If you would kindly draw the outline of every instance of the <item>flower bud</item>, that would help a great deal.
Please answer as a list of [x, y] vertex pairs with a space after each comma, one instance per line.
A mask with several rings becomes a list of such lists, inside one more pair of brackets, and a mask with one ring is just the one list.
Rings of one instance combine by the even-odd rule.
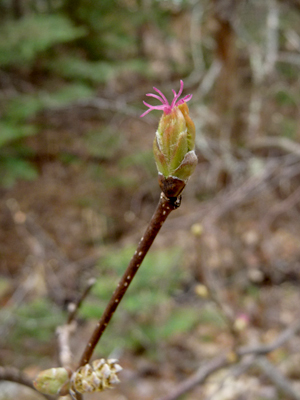
[[111, 388], [120, 381], [119, 380], [116, 374], [122, 370], [122, 368], [115, 359], [102, 359], [93, 361], [92, 365], [88, 364], [80, 368], [75, 372], [73, 374], [71, 379], [72, 385], [72, 389], [80, 393], [88, 393], [102, 391], [106, 389]]
[[237, 332], [241, 332], [245, 330], [249, 325], [249, 316], [246, 314], [243, 313], [239, 315], [238, 316], [234, 322], [234, 326], [233, 326], [235, 331]]
[[186, 102], [192, 98], [192, 95], [188, 95], [179, 100], [181, 94], [183, 89], [183, 83], [181, 80], [181, 86], [178, 95], [173, 89], [174, 99], [170, 105], [165, 96], [158, 89], [154, 88], [155, 91], [159, 93], [159, 96], [154, 94], [146, 94], [149, 96], [154, 97], [161, 101], [162, 105], [156, 106], [152, 106], [145, 102], [143, 103], [150, 108], [142, 116], [154, 109], [159, 109], [164, 111], [160, 120], [153, 146], [155, 160], [159, 174], [159, 183], [164, 194], [168, 197], [177, 197], [183, 189], [188, 179], [193, 172], [197, 164], [197, 157], [194, 151], [195, 143], [195, 126], [189, 115], [189, 110]]

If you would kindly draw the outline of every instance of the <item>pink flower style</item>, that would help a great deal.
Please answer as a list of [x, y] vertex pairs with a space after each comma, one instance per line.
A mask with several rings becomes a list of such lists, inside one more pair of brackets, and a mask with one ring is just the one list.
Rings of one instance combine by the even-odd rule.
[[150, 93], [146, 94], [146, 96], [151, 97], [153, 97], [159, 100], [162, 104], [162, 105], [153, 106], [144, 101], [143, 102], [149, 109], [143, 113], [140, 117], [143, 117], [153, 110], [163, 110], [164, 114], [168, 115], [169, 114], [170, 114], [174, 107], [176, 107], [187, 102], [192, 99], [192, 94], [187, 95], [181, 99], [179, 99], [181, 95], [183, 90], [184, 84], [182, 80], [180, 80], [180, 89], [178, 93], [175, 92], [175, 90], [172, 90], [174, 97], [170, 105], [167, 99], [162, 92], [155, 87], [152, 88], [160, 95], [158, 95]]

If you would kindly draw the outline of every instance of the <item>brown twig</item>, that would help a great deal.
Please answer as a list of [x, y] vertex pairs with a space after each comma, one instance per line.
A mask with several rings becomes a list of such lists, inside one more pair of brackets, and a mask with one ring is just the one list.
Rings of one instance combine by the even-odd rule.
[[160, 198], [160, 199], [156, 210], [146, 230], [144, 235], [141, 239], [133, 256], [128, 266], [112, 296], [101, 318], [97, 324], [95, 329], [82, 355], [78, 368], [88, 363], [97, 344], [113, 315], [117, 307], [122, 299], [152, 244], [159, 231], [169, 214], [180, 206], [180, 197], [167, 198], [162, 192]]
[[300, 400], [300, 394], [298, 390], [294, 388], [292, 384], [273, 364], [265, 357], [258, 357], [255, 364], [268, 379], [273, 383], [275, 387], [277, 387], [279, 391], [287, 395], [291, 399], [296, 400]]
[[[67, 321], [65, 325], [57, 327], [56, 331], [58, 343], [60, 364], [66, 368], [70, 368], [72, 361], [72, 353], [70, 349], [70, 335], [74, 332], [76, 328], [76, 324], [74, 320], [79, 308], [86, 297], [95, 283], [95, 279], [91, 278], [87, 283], [87, 285], [85, 289], [76, 303], [70, 303], [69, 308], [69, 313]], [[73, 395], [76, 396], [76, 400], [83, 400], [83, 395], [77, 392]], [[64, 388], [60, 391], [65, 394], [68, 392], [68, 388]]]
[[60, 362], [61, 366], [66, 368], [70, 368], [72, 363], [72, 353], [70, 349], [70, 336], [74, 332], [76, 328], [76, 324], [74, 320], [79, 308], [86, 297], [95, 283], [95, 279], [92, 278], [88, 281], [85, 289], [76, 303], [70, 303], [69, 308], [69, 313], [68, 318], [66, 324], [57, 327], [56, 331], [58, 343], [59, 355]]
[[300, 324], [298, 321], [297, 323], [285, 329], [273, 342], [269, 343], [269, 344], [245, 347], [241, 347], [237, 352], [238, 356], [243, 356], [248, 354], [265, 355], [275, 350], [283, 345], [296, 334], [300, 331]]
[[84, 291], [76, 303], [71, 303], [69, 309], [69, 314], [67, 322], [67, 324], [70, 324], [74, 319], [82, 303], [87, 296], [94, 285], [96, 281], [94, 278], [91, 278], [87, 283], [87, 285]]
[[197, 370], [193, 375], [182, 382], [171, 392], [158, 400], [173, 400], [178, 399], [182, 395], [194, 388], [196, 386], [204, 382], [210, 375], [216, 371], [226, 367], [231, 364], [227, 356], [228, 355], [223, 355], [214, 358], [206, 363]]
[[[17, 383], [28, 387], [35, 391], [37, 390], [33, 387], [32, 379], [29, 378], [19, 370], [11, 367], [0, 367], [0, 380], [8, 381]], [[51, 396], [45, 394], [41, 394], [41, 396], [43, 396], [48, 400], [53, 400], [54, 398], [55, 397]]]

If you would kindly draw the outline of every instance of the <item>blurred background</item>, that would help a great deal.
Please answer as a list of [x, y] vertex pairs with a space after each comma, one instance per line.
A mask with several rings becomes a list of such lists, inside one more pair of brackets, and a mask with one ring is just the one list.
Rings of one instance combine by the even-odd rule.
[[[237, 324], [241, 344], [268, 341], [299, 317], [300, 223], [300, 1], [293, 0], [0, 0], [0, 364], [18, 367], [33, 377], [39, 370], [57, 366], [55, 328], [66, 320], [66, 305], [77, 299], [89, 278], [95, 277], [98, 281], [80, 311], [77, 331], [73, 339], [74, 361], [78, 360], [97, 319], [103, 310], [154, 210], [160, 194], [152, 151], [152, 144], [161, 112], [153, 112], [142, 119], [138, 118], [146, 109], [142, 102], [155, 85], [171, 100], [173, 88], [178, 91], [180, 78], [185, 82], [184, 94], [194, 94], [188, 105], [197, 130], [196, 147], [199, 163], [183, 194], [182, 205], [167, 221], [97, 349], [96, 357], [118, 357], [125, 371], [121, 374], [122, 383], [116, 390], [100, 396], [104, 399], [152, 399], [164, 394], [193, 372], [203, 360], [209, 359], [233, 344], [232, 325]], [[234, 377], [221, 375], [187, 395], [186, 399], [267, 399], [289, 399], [262, 373], [250, 369]], [[272, 353], [272, 363], [299, 388], [300, 340], [295, 338], [285, 347]]]

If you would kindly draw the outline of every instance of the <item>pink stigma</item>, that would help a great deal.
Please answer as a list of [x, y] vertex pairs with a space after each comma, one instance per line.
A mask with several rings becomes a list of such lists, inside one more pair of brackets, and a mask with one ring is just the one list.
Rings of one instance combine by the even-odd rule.
[[187, 95], [181, 99], [179, 99], [181, 95], [183, 90], [184, 84], [182, 80], [180, 80], [180, 88], [178, 93], [175, 92], [175, 90], [172, 90], [174, 97], [170, 105], [167, 99], [161, 91], [154, 87], [153, 88], [158, 94], [159, 95], [155, 94], [149, 93], [145, 95], [149, 97], [154, 97], [162, 103], [162, 105], [153, 106], [144, 101], [143, 102], [149, 109], [144, 112], [140, 117], [144, 117], [147, 114], [153, 110], [163, 110], [163, 111], [166, 115], [171, 113], [171, 112], [173, 108], [191, 100], [192, 96], [192, 94]]

